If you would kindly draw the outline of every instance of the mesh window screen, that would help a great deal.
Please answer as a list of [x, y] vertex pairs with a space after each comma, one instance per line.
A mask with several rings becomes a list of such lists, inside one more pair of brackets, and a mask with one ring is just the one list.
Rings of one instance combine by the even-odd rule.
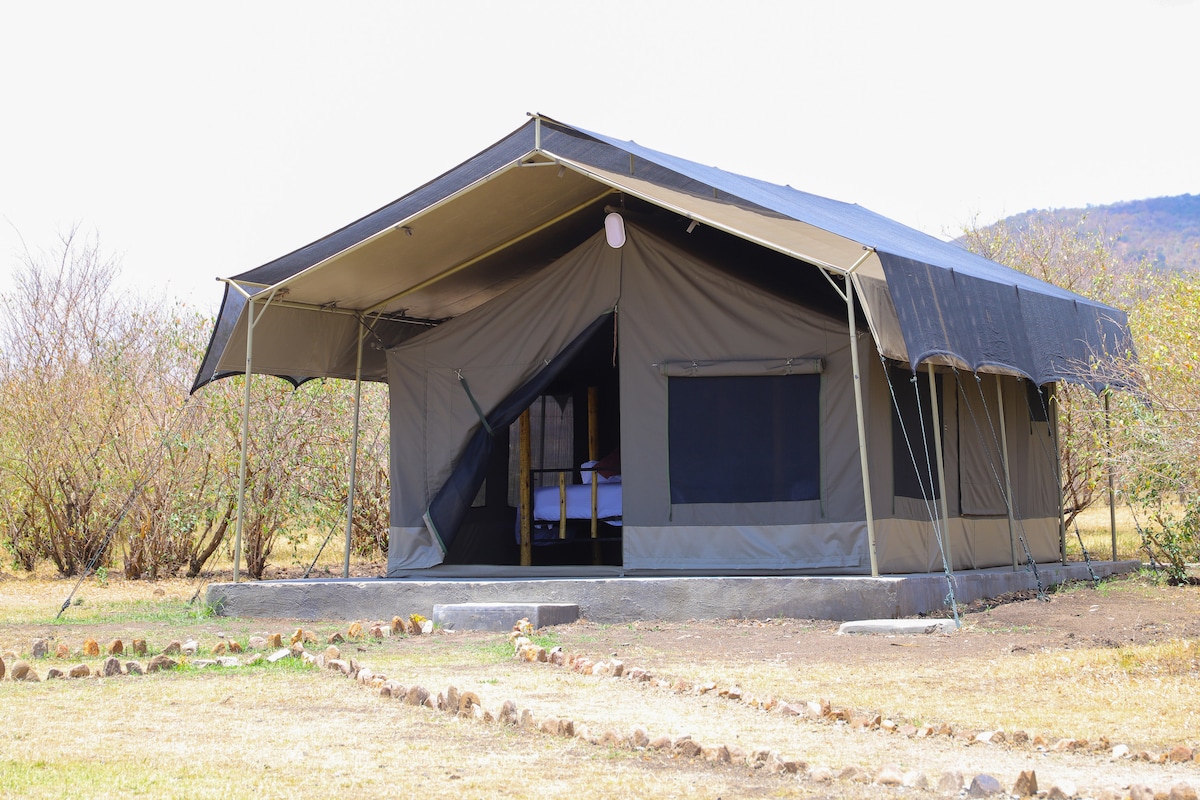
[[798, 501], [818, 499], [820, 482], [819, 413], [820, 374], [760, 376], [668, 377], [669, 447], [671, 498], [673, 504]]

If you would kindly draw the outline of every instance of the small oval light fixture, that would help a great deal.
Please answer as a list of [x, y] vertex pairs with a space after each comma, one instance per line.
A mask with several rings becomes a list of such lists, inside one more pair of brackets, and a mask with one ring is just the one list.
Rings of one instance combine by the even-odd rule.
[[626, 243], [626, 233], [623, 218], [619, 213], [612, 212], [606, 215], [604, 224], [605, 228], [606, 239], [609, 246], [615, 249], [621, 248]]

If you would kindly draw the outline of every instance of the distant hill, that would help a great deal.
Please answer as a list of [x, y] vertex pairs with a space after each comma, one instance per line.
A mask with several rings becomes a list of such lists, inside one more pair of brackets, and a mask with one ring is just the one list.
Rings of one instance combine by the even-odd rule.
[[1128, 262], [1148, 261], [1162, 270], [1200, 272], [1200, 195], [1185, 194], [1180, 196], [1155, 198], [1117, 203], [1111, 205], [1069, 209], [1033, 210], [1018, 214], [1001, 221], [1015, 227], [1032, 218], [1053, 218], [1073, 225], [1083, 216], [1085, 228], [1103, 231], [1108, 237], [1116, 237], [1114, 250]]

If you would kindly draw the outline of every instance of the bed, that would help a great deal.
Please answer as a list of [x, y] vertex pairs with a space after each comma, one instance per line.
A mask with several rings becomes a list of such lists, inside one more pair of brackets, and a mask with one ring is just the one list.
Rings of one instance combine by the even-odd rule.
[[[587, 538], [611, 538], [622, 523], [622, 493], [621, 476], [617, 474], [606, 476], [594, 470], [597, 461], [587, 461], [580, 466], [582, 484], [566, 484], [566, 471], [560, 472], [560, 485], [536, 488], [533, 492], [533, 545], [544, 545]], [[579, 526], [567, 525], [572, 520], [594, 522], [579, 536]], [[607, 532], [598, 526], [600, 522], [609, 527]], [[520, 533], [518, 523], [518, 542]]]

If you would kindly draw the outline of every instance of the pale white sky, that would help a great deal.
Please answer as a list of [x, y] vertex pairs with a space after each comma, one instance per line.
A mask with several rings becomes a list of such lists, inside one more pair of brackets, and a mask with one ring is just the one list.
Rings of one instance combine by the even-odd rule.
[[1015, 2], [801, 2], [707, 1], [492, 2], [31, 2], [0, 0], [0, 289], [4, 288], [23, 243], [36, 253], [76, 223], [121, 258], [126, 280], [214, 310], [222, 292], [214, 278], [242, 272], [297, 248], [416, 188], [523, 124], [528, 110], [693, 160], [861, 205], [935, 235], [954, 234], [975, 216], [984, 223], [1032, 208], [1070, 207], [1200, 191], [1200, 137], [1195, 129], [1200, 11], [1198, 0]]

